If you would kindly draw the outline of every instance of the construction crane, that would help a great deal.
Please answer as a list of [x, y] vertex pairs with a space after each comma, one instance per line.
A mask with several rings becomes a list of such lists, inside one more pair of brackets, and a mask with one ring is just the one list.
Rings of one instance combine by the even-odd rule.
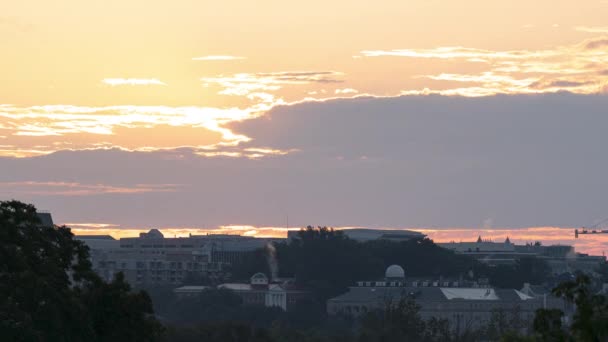
[[575, 229], [575, 238], [578, 238], [580, 233], [584, 235], [589, 234], [608, 234], [608, 229], [598, 229], [608, 223], [608, 218], [606, 218], [591, 226], [587, 228], [583, 226], [579, 232], [579, 229]]

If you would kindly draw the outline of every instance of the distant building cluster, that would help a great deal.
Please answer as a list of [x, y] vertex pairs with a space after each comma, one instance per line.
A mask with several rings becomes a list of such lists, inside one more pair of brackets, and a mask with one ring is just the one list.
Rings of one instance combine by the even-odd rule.
[[[204, 277], [216, 284], [215, 288], [230, 290], [242, 298], [244, 304], [276, 307], [289, 312], [299, 300], [310, 297], [310, 292], [297, 286], [293, 279], [279, 279], [275, 273], [269, 277], [262, 273], [253, 274], [248, 283], [227, 283], [224, 279], [230, 267], [242, 262], [255, 251], [284, 239], [258, 238], [234, 235], [191, 235], [187, 237], [165, 237], [158, 229], [152, 229], [138, 237], [116, 240], [110, 236], [94, 236], [80, 235], [75, 237], [89, 245], [93, 268], [103, 279], [110, 280], [120, 271], [130, 283], [137, 286], [166, 285], [175, 287], [174, 292], [179, 297], [185, 298], [198, 295], [210, 286], [182, 286], [191, 280]], [[420, 316], [425, 319], [435, 318], [447, 320], [453, 330], [459, 333], [486, 326], [496, 312], [517, 315], [526, 325], [532, 321], [536, 310], [542, 308], [559, 309], [566, 313], [565, 319], [567, 324], [573, 310], [566, 302], [553, 296], [546, 288], [525, 284], [521, 290], [492, 288], [486, 278], [475, 279], [470, 273], [467, 278], [420, 278], [406, 277], [404, 269], [398, 265], [392, 265], [387, 268], [383, 279], [357, 281], [347, 292], [327, 301], [327, 312], [332, 315], [344, 314], [357, 317], [371, 311], [385, 308], [387, 304], [395, 303], [404, 298], [411, 299], [420, 306]], [[591, 271], [607, 259], [603, 256], [591, 256], [575, 252], [572, 246], [544, 246], [540, 244], [514, 245], [508, 238], [503, 242], [484, 241], [480, 236], [476, 242], [461, 242], [439, 243], [438, 245], [459, 254], [467, 255], [489, 265], [514, 264], [521, 258], [532, 257], [545, 260], [555, 274], [577, 271]], [[423, 234], [412, 231], [361, 229], [341, 230], [350, 238], [362, 242], [381, 239], [393, 241], [405, 241], [424, 238]], [[53, 225], [50, 214], [41, 213], [40, 218], [43, 223]], [[298, 231], [288, 231], [288, 240], [299, 239]], [[601, 290], [608, 293], [608, 285]]]
[[556, 245], [544, 246], [539, 243], [534, 244], [518, 245], [513, 244], [507, 236], [505, 242], [499, 242], [485, 241], [480, 236], [476, 242], [460, 242], [436, 243], [441, 247], [449, 249], [457, 253], [467, 255], [489, 265], [513, 264], [519, 259], [527, 257], [532, 257], [544, 260], [551, 267], [552, 273], [557, 274], [579, 271], [587, 272], [594, 271], [602, 263], [606, 261], [606, 256], [591, 256], [587, 254], [580, 253], [576, 253], [573, 246], [563, 245]]
[[[106, 280], [111, 280], [117, 272], [123, 272], [127, 281], [135, 285], [180, 285], [189, 279], [204, 277], [218, 281], [228, 272], [229, 267], [240, 263], [248, 254], [273, 242], [284, 241], [278, 238], [257, 238], [244, 236], [219, 234], [203, 235], [191, 235], [187, 237], [165, 237], [158, 229], [152, 229], [136, 237], [117, 240], [108, 235], [79, 235], [75, 237], [89, 245], [94, 270]], [[347, 236], [358, 241], [366, 241], [378, 239], [385, 239], [400, 241], [425, 237], [421, 233], [409, 231], [363, 229], [343, 230]], [[297, 238], [298, 231], [289, 231], [289, 239]]]
[[243, 260], [250, 253], [276, 240], [233, 235], [193, 235], [186, 237], [166, 238], [158, 229], [152, 229], [146, 233], [141, 233], [139, 237], [116, 240], [110, 236], [91, 236], [81, 235], [76, 238], [85, 242], [91, 249], [91, 260], [95, 271], [105, 279], [111, 280], [117, 272], [124, 272], [126, 280], [135, 285], [178, 285], [189, 279], [200, 277], [218, 278], [227, 271], [228, 267]]
[[[158, 229], [152, 229], [138, 237], [116, 240], [110, 236], [80, 235], [76, 237], [83, 241], [90, 247], [93, 267], [104, 279], [111, 280], [117, 272], [123, 272], [130, 283], [138, 285], [181, 285], [188, 279], [204, 277], [211, 279], [220, 280], [230, 267], [241, 262], [249, 253], [266, 246], [270, 243], [285, 240], [276, 238], [258, 238], [234, 235], [191, 235], [187, 237], [165, 237]], [[576, 252], [572, 246], [560, 245], [545, 246], [538, 244], [515, 245], [508, 238], [503, 242], [484, 241], [480, 236], [476, 242], [459, 242], [437, 243], [442, 247], [474, 258], [489, 265], [513, 264], [519, 259], [527, 257], [535, 257], [546, 261], [554, 274], [579, 271], [594, 271], [600, 263], [607, 261], [604, 256], [591, 256]], [[361, 242], [382, 239], [393, 241], [402, 241], [425, 238], [424, 234], [406, 230], [346, 229], [341, 231], [348, 237]], [[288, 231], [288, 240], [298, 239], [298, 231]], [[49, 214], [41, 214], [41, 221], [52, 222]], [[459, 287], [454, 285], [458, 281], [453, 281], [452, 287]]]

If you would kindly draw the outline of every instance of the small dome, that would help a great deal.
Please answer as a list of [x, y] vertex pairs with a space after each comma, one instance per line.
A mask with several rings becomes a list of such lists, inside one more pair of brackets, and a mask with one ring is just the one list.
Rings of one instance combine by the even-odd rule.
[[264, 284], [268, 284], [268, 280], [267, 276], [263, 273], [255, 273], [251, 278], [251, 284], [261, 285]]
[[387, 278], [405, 278], [405, 274], [404, 270], [401, 266], [397, 265], [391, 265], [386, 269], [385, 276]]

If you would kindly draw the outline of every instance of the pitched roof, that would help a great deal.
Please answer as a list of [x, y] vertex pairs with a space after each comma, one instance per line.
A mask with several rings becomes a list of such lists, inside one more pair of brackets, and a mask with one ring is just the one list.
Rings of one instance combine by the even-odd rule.
[[454, 288], [432, 287], [351, 287], [348, 292], [333, 298], [328, 301], [333, 302], [381, 302], [389, 300], [396, 300], [408, 296], [418, 301], [443, 301], [458, 300], [483, 301], [487, 300], [518, 301], [528, 300], [533, 298], [519, 291], [511, 289], [477, 288]]

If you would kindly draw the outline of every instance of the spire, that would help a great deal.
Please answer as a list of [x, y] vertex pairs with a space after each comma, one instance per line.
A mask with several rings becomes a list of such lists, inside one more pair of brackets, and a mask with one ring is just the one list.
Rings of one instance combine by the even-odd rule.
[[484, 241], [482, 239], [480, 235], [477, 240], [477, 243], [480, 243]]
[[507, 237], [505, 241], [505, 244], [510, 244], [511, 242], [508, 236]]

